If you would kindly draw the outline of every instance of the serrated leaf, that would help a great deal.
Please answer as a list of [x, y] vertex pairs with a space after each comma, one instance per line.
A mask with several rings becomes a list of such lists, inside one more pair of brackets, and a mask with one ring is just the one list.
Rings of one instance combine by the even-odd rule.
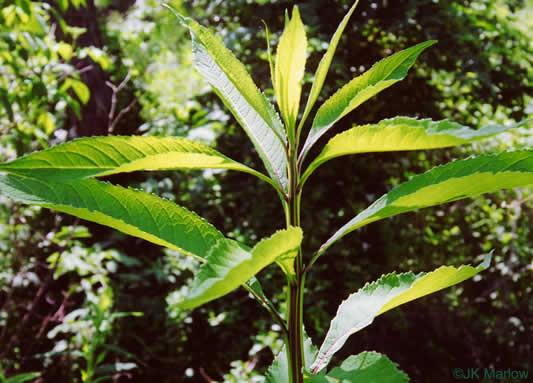
[[263, 94], [258, 89], [244, 66], [210, 31], [193, 20], [185, 17], [173, 11], [180, 22], [190, 30], [192, 38], [193, 60], [196, 68], [208, 81], [213, 87], [215, 92], [229, 109], [247, 133], [263, 162], [270, 176], [283, 190], [287, 190], [287, 158], [285, 148], [285, 131], [273, 107]]
[[[289, 383], [288, 366], [288, 361], [286, 348], [284, 345], [281, 350], [268, 370], [266, 376], [266, 383]], [[311, 339], [304, 330], [303, 333], [303, 341], [304, 363], [304, 368], [310, 368], [318, 353], [318, 348], [313, 344]]]
[[326, 52], [319, 63], [314, 79], [307, 103], [304, 112], [301, 122], [302, 126], [315, 103], [321, 91], [328, 72], [339, 41], [346, 26], [357, 5], [360, 0], [356, 0], [337, 28], [330, 42]]
[[334, 158], [345, 155], [361, 153], [412, 150], [434, 149], [466, 144], [515, 128], [522, 126], [533, 120], [525, 120], [509, 126], [499, 125], [488, 125], [476, 130], [460, 124], [446, 120], [438, 121], [433, 121], [429, 119], [418, 119], [407, 117], [396, 117], [384, 120], [376, 124], [369, 124], [361, 126], [356, 126], [335, 136], [327, 143], [322, 151], [309, 166], [302, 177], [302, 184], [309, 177], [314, 170], [324, 163]]
[[274, 262], [277, 258], [282, 257], [289, 253], [298, 252], [303, 236], [301, 229], [296, 227], [291, 228], [277, 232], [270, 237], [261, 241], [251, 250], [244, 245], [230, 239], [220, 239], [210, 251], [206, 261], [201, 267], [191, 287], [191, 291], [181, 306], [186, 309], [192, 309], [229, 293], [255, 275], [265, 267]]
[[392, 55], [378, 62], [369, 70], [351, 81], [339, 90], [324, 103], [318, 110], [300, 156], [300, 163], [314, 143], [340, 119], [370, 98], [404, 78], [412, 65], [423, 50], [437, 42], [433, 40], [421, 43]]
[[359, 382], [372, 383], [404, 383], [409, 382], [408, 376], [402, 371], [397, 368], [397, 364], [392, 362], [387, 356], [374, 352], [363, 352], [355, 356], [350, 356], [338, 367], [334, 368], [326, 375], [334, 378], [343, 383], [355, 383]]
[[12, 175], [0, 176], [0, 192], [19, 202], [41, 206], [69, 214], [116, 229], [127, 234], [144, 239], [153, 243], [173, 249], [203, 260], [215, 243], [224, 238], [222, 234], [206, 221], [192, 212], [168, 200], [140, 191], [121, 187], [91, 179], [68, 183], [60, 183]]
[[430, 273], [420, 273], [416, 275], [411, 272], [399, 274], [392, 273], [383, 276], [377, 281], [366, 285], [357, 292], [349, 296], [339, 307], [335, 318], [331, 321], [330, 328], [315, 360], [312, 366], [314, 374], [326, 367], [334, 353], [338, 351], [344, 344], [349, 336], [371, 324], [375, 317], [395, 307], [413, 300], [459, 283], [473, 276], [486, 269], [490, 263], [490, 255], [488, 255], [480, 266], [475, 267], [464, 265], [457, 268], [450, 266], [443, 266]]
[[271, 180], [264, 175], [223, 155], [210, 147], [184, 138], [137, 136], [128, 137], [118, 136], [99, 137], [82, 138], [42, 151], [36, 152], [7, 163], [0, 164], [0, 170], [15, 174], [23, 175], [52, 181], [65, 182], [91, 177], [144, 170], [163, 170], [213, 168], [235, 170], [252, 174], [272, 184]]
[[398, 365], [390, 360], [387, 356], [376, 352], [363, 352], [357, 355], [353, 355], [349, 357], [338, 367], [333, 368], [327, 375], [313, 375], [306, 371], [304, 375], [304, 382], [309, 383], [358, 383], [362, 382], [369, 383], [404, 383], [409, 382], [409, 377], [402, 371], [398, 369]]
[[492, 155], [482, 155], [452, 162], [445, 165], [439, 166], [419, 175], [400, 185], [381, 197], [338, 230], [328, 241], [323, 244], [317, 252], [317, 257], [336, 241], [353, 230], [382, 219], [422, 208], [441, 204], [503, 189], [527, 186], [533, 183], [533, 151], [529, 150], [508, 152]]
[[274, 89], [279, 108], [286, 124], [289, 137], [293, 137], [300, 101], [303, 76], [304, 77], [307, 49], [307, 41], [303, 23], [296, 5], [293, 9], [292, 16], [282, 35], [278, 46], [275, 63]]

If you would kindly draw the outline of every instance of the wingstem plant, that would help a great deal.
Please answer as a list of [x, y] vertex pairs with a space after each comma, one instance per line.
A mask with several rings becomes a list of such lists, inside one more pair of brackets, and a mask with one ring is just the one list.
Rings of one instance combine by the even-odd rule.
[[[320, 348], [315, 347], [303, 329], [303, 296], [306, 277], [314, 264], [332, 244], [350, 232], [368, 224], [394, 215], [502, 189], [525, 186], [533, 183], [533, 151], [526, 150], [473, 157], [434, 168], [405, 182], [381, 197], [338, 230], [312, 254], [304, 255], [301, 249], [303, 234], [300, 223], [300, 202], [305, 182], [319, 166], [336, 157], [360, 153], [430, 149], [466, 144], [526, 124], [527, 120], [511, 126], [487, 126], [474, 130], [453, 122], [399, 117], [361, 126], [356, 125], [330, 139], [317, 157], [304, 168], [304, 160], [318, 140], [342, 118], [376, 94], [405, 78], [418, 56], [436, 41], [423, 42], [387, 57], [337, 91], [317, 109], [305, 141], [301, 140], [307, 120], [318, 98], [341, 35], [357, 5], [356, 1], [339, 25], [316, 71], [310, 93], [300, 118], [300, 102], [307, 49], [306, 33], [297, 6], [287, 20], [273, 61], [267, 29], [268, 55], [274, 91], [281, 118], [266, 96], [259, 90], [241, 62], [206, 28], [189, 18], [174, 12], [180, 23], [190, 30], [195, 65], [247, 133], [264, 164], [267, 175], [233, 160], [209, 147], [183, 138], [163, 137], [96, 137], [79, 139], [0, 165], [0, 190], [14, 200], [42, 206], [93, 221], [194, 257], [203, 263], [182, 306], [190, 310], [223, 296], [242, 285], [280, 323], [286, 344], [267, 372], [267, 383], [384, 382], [406, 382], [409, 378], [384, 355], [369, 351], [347, 358], [340, 366], [326, 371], [329, 361], [351, 335], [372, 323], [374, 318], [400, 305], [471, 278], [489, 266], [490, 255], [478, 266], [443, 266], [429, 273], [390, 273], [365, 286], [342, 302]], [[98, 181], [95, 177], [141, 170], [166, 170], [199, 168], [229, 169], [249, 173], [268, 183], [279, 196], [286, 218], [285, 228], [262, 240], [252, 248], [229, 238], [191, 211], [151, 194]], [[288, 287], [288, 315], [283, 319], [273, 303], [266, 297], [256, 276], [264, 267], [276, 262], [286, 276]]]

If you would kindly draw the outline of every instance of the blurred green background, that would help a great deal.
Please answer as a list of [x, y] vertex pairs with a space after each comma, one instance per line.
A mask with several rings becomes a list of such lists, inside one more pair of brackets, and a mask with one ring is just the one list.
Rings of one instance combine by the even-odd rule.
[[[198, 266], [194, 260], [100, 226], [40, 208], [17, 204], [0, 195], [0, 373], [7, 377], [29, 372], [40, 372], [37, 382], [111, 381], [116, 382], [264, 382], [264, 373], [282, 344], [279, 328], [242, 289], [189, 313], [178, 308]], [[56, 1], [0, 0], [0, 160], [4, 161], [86, 135], [172, 135], [199, 140], [256, 169], [265, 170], [246, 135], [192, 66], [189, 34], [157, 0], [60, 0]], [[528, 369], [533, 376], [533, 232], [533, 190], [516, 189], [381, 220], [347, 236], [328, 251], [315, 266], [307, 281], [304, 323], [315, 344], [320, 344], [340, 302], [366, 283], [390, 271], [429, 271], [441, 265], [479, 264], [482, 255], [494, 249], [493, 266], [473, 280], [389, 312], [346, 342], [336, 360], [370, 349], [386, 354], [416, 382], [453, 382], [453, 368]], [[340, 42], [318, 105], [344, 84], [387, 55], [428, 39], [440, 41], [421, 56], [405, 80], [370, 100], [341, 121], [329, 137], [357, 123], [375, 122], [398, 115], [438, 119], [449, 118], [473, 128], [492, 123], [511, 123], [533, 115], [533, 0], [361, 0]], [[302, 203], [305, 254], [310, 254], [359, 210], [399, 183], [438, 164], [477, 153], [531, 147], [533, 136], [525, 127], [467, 147], [430, 151], [362, 155], [330, 161], [308, 180]], [[353, 1], [343, 0], [279, 1], [274, 0], [173, 0], [169, 4], [213, 30], [248, 68], [260, 89], [272, 98], [263, 21], [269, 25], [274, 50], [282, 32], [285, 10], [298, 5], [306, 27], [310, 50], [303, 97], [309, 92], [313, 74], [337, 26]], [[131, 173], [107, 178], [110, 182], [141, 188], [192, 209], [229, 236], [251, 245], [285, 225], [279, 200], [267, 185], [245, 174], [220, 171]], [[284, 310], [286, 281], [277, 268], [271, 266], [259, 274], [265, 292]]]

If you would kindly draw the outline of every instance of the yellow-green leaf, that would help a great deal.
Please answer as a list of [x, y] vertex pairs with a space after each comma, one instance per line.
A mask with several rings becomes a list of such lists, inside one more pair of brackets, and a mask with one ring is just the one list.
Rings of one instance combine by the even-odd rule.
[[71, 78], [66, 78], [60, 89], [61, 91], [65, 91], [69, 89], [72, 89], [82, 103], [85, 104], [87, 103], [90, 97], [90, 90], [82, 81]]
[[242, 244], [229, 239], [220, 240], [211, 250], [206, 261], [201, 267], [194, 281], [189, 294], [181, 305], [184, 309], [192, 309], [212, 300], [216, 299], [229, 293], [255, 275], [265, 267], [279, 259], [298, 251], [303, 237], [301, 229], [296, 227], [291, 228], [277, 232], [270, 237], [261, 241], [251, 250]]
[[458, 160], [432, 169], [405, 182], [381, 197], [338, 230], [317, 252], [317, 257], [336, 241], [352, 231], [373, 222], [389, 217], [426, 207], [433, 206], [457, 200], [472, 197], [502, 189], [521, 187], [533, 184], [533, 150], [522, 150], [524, 151], [506, 152], [494, 155], [483, 155], [462, 160]]
[[428, 149], [441, 148], [466, 144], [515, 128], [520, 127], [532, 121], [526, 120], [509, 126], [499, 125], [488, 125], [476, 130], [447, 120], [435, 121], [428, 119], [418, 119], [406, 117], [397, 117], [384, 120], [376, 124], [371, 124], [360, 126], [355, 126], [351, 129], [338, 134], [327, 143], [322, 151], [307, 168], [302, 178], [302, 184], [309, 177], [314, 170], [324, 163], [334, 158], [345, 155], [361, 153]]
[[7, 163], [0, 164], [0, 170], [11, 173], [62, 182], [72, 181], [89, 177], [104, 176], [119, 173], [146, 170], [163, 170], [212, 168], [236, 170], [252, 174], [272, 184], [270, 178], [238, 162], [234, 161], [211, 148], [207, 146], [184, 138], [137, 136], [108, 136], [100, 137], [81, 138], [46, 150], [36, 152]]
[[293, 8], [292, 16], [281, 37], [277, 50], [275, 65], [274, 88], [279, 108], [286, 124], [289, 138], [293, 136], [299, 108], [303, 76], [304, 77], [307, 49], [307, 41], [304, 27], [297, 6]]
[[301, 124], [302, 126], [315, 103], [321, 91], [329, 69], [338, 44], [345, 28], [359, 1], [360, 0], [356, 0], [339, 25], [330, 42], [327, 50], [320, 62], [318, 66], [309, 96], [300, 125]]
[[339, 120], [367, 100], [380, 92], [405, 78], [405, 77], [419, 55], [427, 48], [437, 42], [433, 40], [418, 44], [402, 51], [396, 53], [376, 63], [373, 67], [363, 74], [355, 78], [330, 97], [318, 110], [300, 156], [300, 163], [304, 159], [309, 150], [315, 142]]
[[382, 276], [378, 281], [366, 285], [357, 292], [351, 295], [339, 306], [336, 316], [331, 322], [327, 335], [312, 366], [314, 374], [326, 367], [334, 353], [340, 349], [351, 335], [371, 324], [374, 318], [393, 308], [426, 295], [433, 293], [461, 282], [472, 277], [485, 269], [489, 266], [491, 257], [487, 255], [482, 263], [476, 267], [464, 265], [457, 268], [450, 266], [443, 266], [429, 273], [420, 273], [416, 275], [411, 272], [400, 274], [393, 273]]

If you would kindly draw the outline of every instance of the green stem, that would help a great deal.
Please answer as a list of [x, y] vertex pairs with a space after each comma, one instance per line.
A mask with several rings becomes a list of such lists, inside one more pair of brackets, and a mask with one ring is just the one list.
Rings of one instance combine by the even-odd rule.
[[[304, 352], [303, 351], [303, 296], [304, 284], [302, 254], [300, 249], [295, 260], [295, 276], [288, 276], [288, 317], [287, 321], [288, 333], [286, 343], [289, 371], [289, 383], [303, 383]], [[288, 171], [289, 185], [287, 205], [285, 211], [286, 215], [287, 227], [292, 226], [300, 227], [300, 194], [298, 188], [299, 174], [297, 164], [297, 156], [295, 147], [290, 147], [288, 155], [289, 168]]]

